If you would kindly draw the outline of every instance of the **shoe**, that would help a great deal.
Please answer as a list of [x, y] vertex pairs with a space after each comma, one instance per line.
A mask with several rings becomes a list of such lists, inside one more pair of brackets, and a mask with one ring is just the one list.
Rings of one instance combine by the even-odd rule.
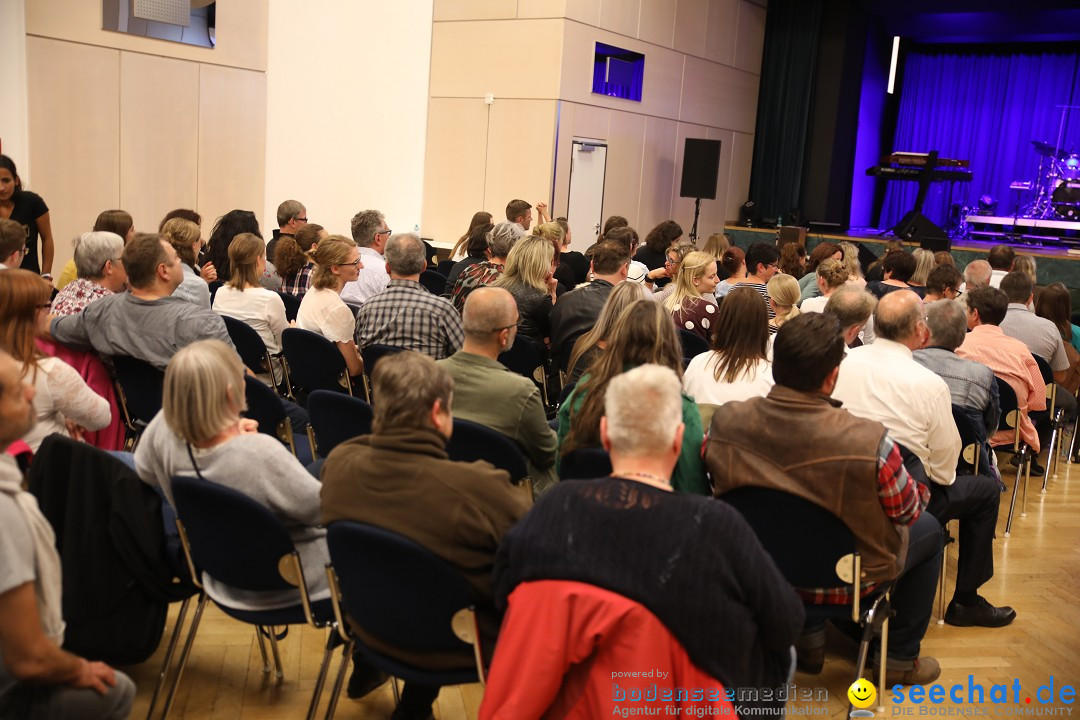
[[418, 712], [414, 709], [410, 710], [399, 704], [390, 716], [390, 720], [435, 720], [430, 708]]
[[941, 671], [939, 663], [935, 658], [928, 656], [923, 656], [915, 660], [912, 668], [905, 670], [892, 669], [886, 668], [886, 675], [885, 684], [889, 687], [896, 685], [926, 685], [931, 683], [939, 677]]
[[1039, 464], [1037, 460], [1031, 460], [1030, 471], [1032, 476], [1039, 476], [1044, 475], [1046, 471], [1045, 467]]
[[975, 604], [967, 605], [960, 604], [954, 600], [950, 602], [944, 617], [945, 623], [955, 626], [966, 627], [971, 626], [1000, 627], [1010, 624], [1014, 619], [1017, 613], [1009, 606], [996, 607], [980, 596]]
[[389, 678], [389, 674], [367, 665], [355, 665], [347, 686], [347, 697], [351, 699], [358, 699], [367, 695], [385, 683]]
[[825, 657], [825, 649], [823, 645], [815, 648], [800, 648], [796, 643], [796, 668], [798, 672], [816, 675], [822, 673]]

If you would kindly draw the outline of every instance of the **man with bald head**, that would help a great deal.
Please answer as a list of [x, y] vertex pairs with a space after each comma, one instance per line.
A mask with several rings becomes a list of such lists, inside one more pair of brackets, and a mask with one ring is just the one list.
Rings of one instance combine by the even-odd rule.
[[833, 396], [855, 415], [883, 423], [894, 440], [920, 460], [922, 468], [909, 461], [908, 467], [916, 476], [924, 470], [932, 495], [926, 510], [943, 525], [954, 518], [961, 521], [956, 591], [944, 619], [952, 625], [997, 627], [1009, 624], [1016, 615], [1010, 607], [995, 607], [976, 592], [993, 574], [992, 542], [997, 519], [1000, 490], [996, 479], [980, 476], [955, 476], [961, 441], [952, 416], [952, 397], [946, 381], [913, 359], [913, 351], [925, 347], [930, 337], [923, 301], [913, 292], [900, 289], [881, 298], [874, 314], [876, 343], [849, 351], [841, 366]]
[[464, 341], [462, 349], [437, 363], [448, 371], [454, 380], [452, 406], [453, 416], [483, 425], [514, 440], [523, 449], [535, 492], [540, 493], [558, 481], [554, 468], [557, 452], [557, 436], [548, 424], [538, 388], [531, 380], [511, 372], [498, 361], [498, 355], [512, 347], [517, 332], [518, 310], [512, 295], [503, 288], [481, 287], [472, 291], [465, 301], [463, 317]]

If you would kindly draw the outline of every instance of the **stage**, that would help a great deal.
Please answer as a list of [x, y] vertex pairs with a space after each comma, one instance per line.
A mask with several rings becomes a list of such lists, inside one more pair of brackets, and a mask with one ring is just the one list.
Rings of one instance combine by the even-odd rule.
[[[1070, 248], [1058, 245], [1031, 245], [1014, 242], [1008, 242], [1017, 253], [1030, 255], [1035, 258], [1039, 285], [1061, 282], [1072, 290], [1074, 309], [1080, 307], [1080, 247]], [[890, 234], [883, 235], [873, 229], [853, 229], [842, 233], [808, 231], [806, 245], [808, 252], [821, 241], [861, 243], [876, 255], [881, 256], [885, 243], [897, 240]], [[970, 238], [954, 240], [951, 251], [958, 267], [962, 271], [966, 264], [976, 259], [984, 259], [992, 247], [1001, 243], [1001, 236], [986, 240]], [[773, 228], [749, 228], [729, 223], [724, 230], [733, 243], [744, 249], [754, 242], [775, 242], [777, 230]], [[918, 243], [904, 242], [910, 248], [918, 247]], [[1077, 227], [1080, 223], [1069, 223]], [[1011, 227], [1012, 217], [1008, 218]]]

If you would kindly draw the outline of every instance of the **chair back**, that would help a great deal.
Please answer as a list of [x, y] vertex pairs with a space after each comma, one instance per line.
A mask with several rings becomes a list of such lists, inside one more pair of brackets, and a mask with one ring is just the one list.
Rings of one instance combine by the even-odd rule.
[[1053, 371], [1049, 362], [1049, 361], [1040, 356], [1033, 353], [1032, 356], [1039, 368], [1044, 383], [1048, 385], [1053, 382]]
[[709, 345], [707, 341], [699, 335], [682, 328], [678, 328], [678, 334], [682, 347], [684, 360], [688, 360], [702, 353], [709, 351]]
[[204, 480], [179, 476], [172, 478], [171, 485], [175, 506], [192, 562], [200, 569], [218, 581], [241, 590], [264, 592], [295, 589], [298, 585], [286, 581], [279, 570], [282, 558], [297, 554], [287, 530], [270, 510], [238, 491]]
[[134, 422], [149, 423], [162, 407], [164, 372], [142, 360], [127, 356], [118, 355], [112, 357], [119, 389], [119, 398], [129, 421], [129, 427], [133, 427]]
[[271, 372], [271, 364], [268, 351], [263, 340], [253, 328], [244, 322], [228, 316], [223, 315], [222, 318], [231, 339], [244, 365], [256, 374]]
[[611, 474], [612, 468], [609, 454], [601, 447], [577, 448], [562, 457], [559, 466], [560, 480], [588, 480], [607, 476]]
[[283, 443], [291, 452], [296, 453], [291, 424], [283, 403], [277, 393], [257, 378], [245, 374], [245, 394], [248, 406], [243, 416], [258, 421], [258, 432], [271, 436]]
[[361, 399], [319, 389], [309, 395], [307, 408], [316, 442], [316, 450], [324, 458], [338, 445], [354, 437], [370, 434], [373, 417], [373, 407]]
[[220, 287], [221, 287], [225, 284], [224, 281], [218, 280], [208, 282], [208, 286], [212, 308], [214, 301], [216, 297], [216, 293]]
[[341, 597], [340, 601], [352, 623], [387, 644], [404, 651], [455, 652], [463, 649], [462, 642], [452, 630], [453, 618], [462, 610], [471, 608], [473, 604], [469, 587], [460, 574], [428, 549], [408, 538], [371, 525], [356, 522], [341, 521], [330, 524], [326, 530], [329, 552]]
[[436, 272], [448, 278], [450, 271], [457, 262], [449, 258], [444, 260], [439, 261], [436, 267]]
[[361, 355], [363, 362], [365, 375], [370, 379], [379, 360], [388, 355], [395, 354], [404, 350], [404, 348], [376, 343], [365, 346], [361, 351]]
[[291, 322], [295, 320], [297, 316], [301, 302], [297, 297], [289, 293], [278, 291], [277, 293], [281, 299], [284, 305], [286, 318]]
[[569, 372], [569, 363], [574, 347], [579, 339], [591, 328], [587, 328], [572, 333], [560, 346], [556, 355], [555, 360], [560, 371], [564, 373]]
[[307, 393], [322, 389], [352, 394], [352, 389], [346, 370], [345, 360], [334, 343], [317, 333], [297, 328], [286, 328], [282, 334], [282, 350], [288, 365], [289, 380]]
[[419, 279], [420, 284], [433, 294], [440, 295], [444, 292], [447, 281], [447, 276], [436, 271], [428, 269], [421, 272]]
[[961, 453], [958, 462], [958, 472], [972, 471], [977, 475], [979, 471], [981, 450], [986, 438], [985, 428], [973, 418], [968, 409], [952, 404], [952, 415], [962, 443]]
[[[838, 571], [845, 563], [840, 562], [855, 553], [855, 541], [852, 532], [839, 517], [810, 501], [786, 492], [758, 487], [741, 487], [722, 494], [721, 499], [734, 507], [748, 523], [783, 575], [792, 586], [799, 588], [833, 587], [837, 585]], [[850, 583], [853, 578], [841, 578], [846, 583]], [[813, 528], [813, 533], [807, 533], [806, 528]]]
[[454, 418], [452, 435], [446, 449], [450, 460], [461, 462], [471, 462], [479, 460], [486, 460], [497, 468], [505, 470], [510, 474], [511, 480], [517, 482], [528, 476], [525, 460], [520, 449], [515, 442], [498, 432], [477, 423], [461, 419]]
[[521, 375], [534, 381], [541, 391], [544, 405], [548, 405], [547, 392], [545, 358], [544, 354], [534, 341], [520, 334], [516, 338], [511, 348], [498, 356], [498, 361], [514, 373]]
[[1018, 451], [1020, 447], [1020, 425], [1021, 413], [1016, 393], [1008, 382], [995, 375], [995, 382], [997, 386], [999, 398], [1000, 416], [998, 430], [1014, 430], [1013, 450]]

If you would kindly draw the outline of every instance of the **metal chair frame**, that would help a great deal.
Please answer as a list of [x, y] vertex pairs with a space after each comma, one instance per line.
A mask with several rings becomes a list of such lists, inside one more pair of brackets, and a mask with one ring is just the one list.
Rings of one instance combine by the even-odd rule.
[[994, 379], [998, 383], [999, 397], [1009, 398], [1011, 409], [1005, 410], [1006, 403], [1002, 402], [1003, 411], [999, 425], [999, 429], [1013, 430], [1014, 434], [1012, 447], [1000, 446], [997, 450], [1012, 453], [1017, 459], [1017, 470], [1012, 491], [1004, 538], [1010, 538], [1018, 492], [1022, 478], [1024, 487], [1024, 506], [1021, 512], [1021, 517], [1026, 517], [1026, 504], [1027, 488], [1030, 478], [1031, 450], [1027, 443], [1022, 441], [1020, 433], [1020, 425], [1022, 414], [1018, 406], [1015, 391], [1003, 380], [999, 378]]

